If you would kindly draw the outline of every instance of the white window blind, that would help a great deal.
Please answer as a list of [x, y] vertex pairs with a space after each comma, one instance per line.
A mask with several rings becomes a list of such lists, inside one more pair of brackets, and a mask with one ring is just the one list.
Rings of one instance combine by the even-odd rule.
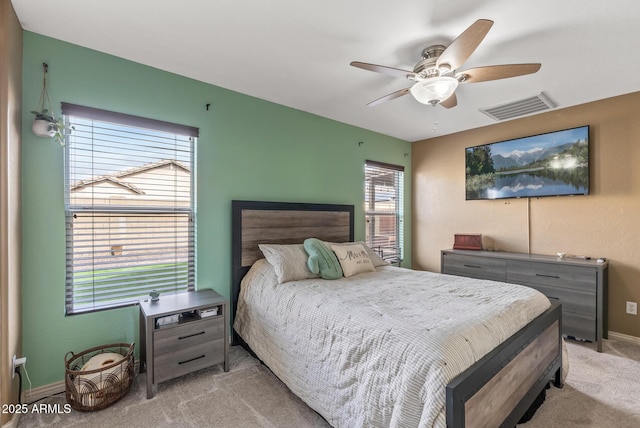
[[366, 223], [365, 242], [386, 260], [392, 262], [402, 261], [404, 252], [403, 202], [404, 188], [404, 167], [367, 160], [365, 164], [365, 219]]
[[154, 290], [164, 294], [193, 290], [195, 281], [195, 159], [197, 128], [64, 103], [62, 109], [66, 125], [73, 130], [66, 138], [65, 159], [66, 259], [66, 314], [73, 314], [135, 304]]

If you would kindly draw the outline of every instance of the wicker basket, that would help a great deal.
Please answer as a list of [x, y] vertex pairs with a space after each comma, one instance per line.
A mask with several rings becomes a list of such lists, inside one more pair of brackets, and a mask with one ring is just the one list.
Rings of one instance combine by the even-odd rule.
[[[101, 410], [113, 404], [127, 394], [132, 384], [134, 375], [134, 344], [118, 343], [91, 348], [77, 354], [70, 352], [65, 355], [65, 389], [67, 402], [76, 410], [87, 411]], [[107, 353], [116, 353], [125, 357], [120, 360], [93, 370], [81, 370], [92, 357]]]

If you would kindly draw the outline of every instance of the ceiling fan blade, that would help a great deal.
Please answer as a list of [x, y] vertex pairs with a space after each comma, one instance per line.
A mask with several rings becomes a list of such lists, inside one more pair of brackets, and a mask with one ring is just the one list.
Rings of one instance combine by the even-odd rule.
[[442, 106], [448, 109], [456, 106], [457, 104], [457, 98], [455, 93], [453, 93], [450, 97], [439, 103]]
[[395, 68], [384, 66], [366, 63], [356, 61], [352, 61], [349, 65], [359, 68], [379, 73], [385, 74], [390, 76], [411, 79], [417, 75], [414, 72]]
[[439, 57], [436, 63], [438, 68], [446, 64], [453, 70], [459, 68], [477, 48], [493, 25], [493, 21], [484, 19], [480, 19], [471, 25], [452, 42]]
[[501, 79], [536, 73], [542, 65], [538, 63], [530, 63], [528, 64], [509, 64], [489, 66], [473, 68], [457, 73], [457, 76], [463, 76], [461, 83], [474, 83]]
[[371, 106], [375, 106], [394, 99], [398, 98], [407, 94], [410, 92], [410, 88], [406, 88], [394, 92], [384, 96], [371, 102], [366, 105]]

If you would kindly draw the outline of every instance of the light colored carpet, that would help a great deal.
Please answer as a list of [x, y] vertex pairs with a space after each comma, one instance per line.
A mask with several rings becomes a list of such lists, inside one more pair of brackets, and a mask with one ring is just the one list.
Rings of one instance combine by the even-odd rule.
[[627, 428], [640, 428], [640, 345], [617, 339], [604, 340], [604, 353], [597, 353], [593, 344], [567, 340], [570, 367], [564, 388], [558, 389], [553, 387], [548, 390], [545, 402], [528, 423], [519, 425], [523, 428], [536, 428], [559, 427], [567, 428], [582, 427], [602, 428], [606, 427]]
[[[146, 400], [145, 374], [137, 376], [130, 393], [119, 402], [104, 410], [88, 413], [73, 411], [69, 414], [28, 414], [21, 417], [18, 427], [130, 427], [134, 428], [155, 427], [263, 427], [268, 428], [329, 427], [327, 423], [293, 394], [268, 370], [239, 347], [232, 347], [230, 355], [231, 369], [226, 374], [218, 366], [160, 384], [154, 399]], [[640, 346], [626, 341], [612, 339], [605, 341], [604, 353], [597, 353], [593, 344], [568, 341], [570, 368], [564, 389], [547, 389], [547, 398], [532, 420], [519, 426], [523, 428], [576, 427], [614, 427], [619, 428], [640, 426]], [[40, 401], [46, 403], [63, 405], [65, 401], [63, 393]]]

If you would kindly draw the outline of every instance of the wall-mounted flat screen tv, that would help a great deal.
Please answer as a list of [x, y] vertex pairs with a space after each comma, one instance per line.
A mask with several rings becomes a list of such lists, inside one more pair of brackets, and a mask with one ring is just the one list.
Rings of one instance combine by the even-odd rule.
[[466, 174], [465, 178], [466, 200], [472, 200], [539, 197], [569, 195], [587, 195], [589, 191], [589, 125], [521, 138], [466, 148]]

